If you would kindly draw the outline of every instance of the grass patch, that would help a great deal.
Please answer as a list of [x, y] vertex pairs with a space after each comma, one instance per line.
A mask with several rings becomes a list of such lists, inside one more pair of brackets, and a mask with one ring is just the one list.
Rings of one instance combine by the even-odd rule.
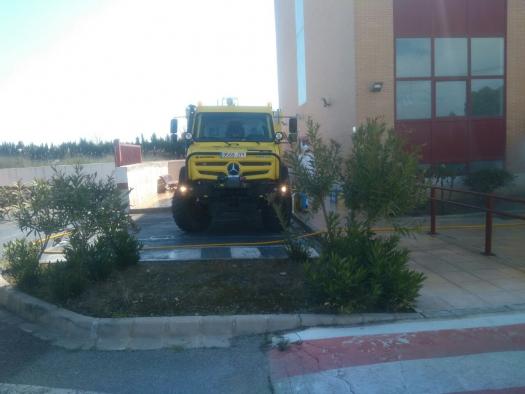
[[[61, 305], [71, 310], [84, 314], [97, 317], [114, 317], [237, 314], [319, 312], [332, 312], [309, 302], [304, 278], [303, 265], [286, 260], [276, 261], [221, 261], [194, 263], [141, 264], [122, 271], [116, 271], [107, 280], [91, 284], [79, 297], [67, 301]], [[50, 295], [36, 289], [33, 294], [54, 303]]]
[[74, 156], [65, 158], [58, 160], [32, 160], [28, 158], [20, 156], [16, 157], [10, 156], [4, 156], [0, 155], [0, 169], [7, 168], [11, 168], [34, 167], [52, 165], [67, 165], [82, 164], [97, 163], [114, 162], [114, 155], [108, 155], [99, 157], [85, 156]]

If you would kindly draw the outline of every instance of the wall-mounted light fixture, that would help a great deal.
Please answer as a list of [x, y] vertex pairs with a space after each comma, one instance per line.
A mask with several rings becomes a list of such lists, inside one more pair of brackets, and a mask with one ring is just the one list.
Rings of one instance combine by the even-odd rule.
[[370, 86], [370, 92], [377, 93], [382, 91], [383, 87], [383, 82], [373, 82]]

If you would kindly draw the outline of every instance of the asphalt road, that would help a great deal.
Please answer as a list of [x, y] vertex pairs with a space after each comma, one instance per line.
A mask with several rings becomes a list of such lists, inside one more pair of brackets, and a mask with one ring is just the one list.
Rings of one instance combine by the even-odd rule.
[[200, 349], [192, 350], [170, 349], [154, 351], [68, 351], [55, 347], [28, 334], [19, 329], [17, 318], [0, 308], [0, 393], [12, 390], [2, 391], [2, 384], [29, 385], [113, 393], [271, 393], [268, 364], [263, 347], [264, 337], [250, 337], [235, 341], [229, 349]]
[[[224, 215], [214, 222], [208, 231], [200, 233], [185, 233], [176, 226], [170, 212], [158, 212], [132, 215], [140, 230], [137, 236], [143, 242], [145, 246], [186, 245], [249, 243], [279, 240], [283, 238], [282, 234], [269, 232], [263, 228], [260, 218], [256, 215], [246, 215], [236, 214]], [[4, 243], [17, 238], [23, 238], [24, 234], [20, 232], [14, 223], [0, 220], [0, 255]], [[298, 232], [302, 230], [297, 228]]]
[[268, 241], [279, 240], [283, 238], [282, 234], [269, 232], [263, 228], [259, 218], [255, 215], [243, 216], [241, 214], [224, 216], [214, 222], [208, 231], [200, 233], [186, 233], [179, 229], [174, 222], [170, 212], [155, 212], [157, 213], [136, 214], [132, 215], [140, 230], [138, 237], [146, 246], [171, 245], [188, 245], [265, 242]]

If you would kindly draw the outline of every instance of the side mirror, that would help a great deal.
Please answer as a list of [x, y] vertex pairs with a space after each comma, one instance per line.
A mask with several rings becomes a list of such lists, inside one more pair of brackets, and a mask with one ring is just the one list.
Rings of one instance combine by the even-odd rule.
[[177, 134], [178, 128], [178, 120], [175, 118], [171, 120], [170, 131], [171, 134]]
[[297, 118], [295, 117], [291, 117], [289, 120], [289, 127], [288, 129], [289, 133], [293, 134], [297, 134]]
[[298, 134], [297, 125], [297, 118], [295, 117], [293, 117], [289, 119], [288, 136], [289, 143], [290, 142], [296, 142], [297, 140], [297, 132]]

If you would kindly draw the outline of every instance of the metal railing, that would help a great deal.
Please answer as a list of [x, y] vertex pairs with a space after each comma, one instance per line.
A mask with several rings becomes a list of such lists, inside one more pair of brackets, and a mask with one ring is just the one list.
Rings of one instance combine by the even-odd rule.
[[[493, 215], [523, 220], [525, 221], [525, 216], [520, 215], [513, 213], [505, 212], [494, 209], [494, 201], [505, 201], [519, 204], [523, 204], [525, 209], [525, 199], [500, 196], [493, 194], [454, 189], [441, 187], [431, 187], [430, 198], [430, 214], [431, 218], [430, 227], [430, 235], [436, 235], [436, 208], [437, 202], [448, 204], [484, 211], [485, 213], [485, 240], [484, 255], [493, 255], [492, 250]], [[458, 193], [482, 197], [485, 202], [484, 206], [478, 206], [448, 199], [440, 198], [436, 197], [436, 190], [440, 190], [443, 197], [443, 192], [449, 192], [449, 198], [451, 193]]]

